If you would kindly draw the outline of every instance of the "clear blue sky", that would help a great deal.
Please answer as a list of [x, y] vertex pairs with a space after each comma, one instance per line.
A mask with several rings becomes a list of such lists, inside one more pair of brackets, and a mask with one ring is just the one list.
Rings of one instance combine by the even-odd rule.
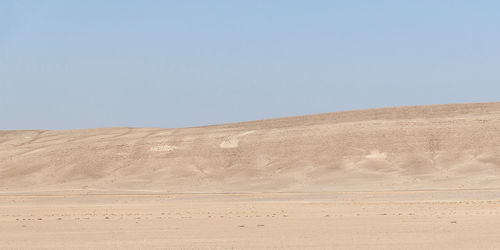
[[500, 1], [255, 1], [187, 1], [0, 1], [0, 129], [64, 129], [119, 126], [152, 127], [184, 127], [355, 109], [407, 105], [500, 101]]

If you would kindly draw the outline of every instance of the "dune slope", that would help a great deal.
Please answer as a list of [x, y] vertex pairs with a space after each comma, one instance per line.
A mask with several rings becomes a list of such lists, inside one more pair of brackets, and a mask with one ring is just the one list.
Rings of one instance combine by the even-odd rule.
[[61, 131], [0, 131], [0, 193], [29, 192], [93, 193], [192, 193], [287, 192], [316, 192], [388, 190], [475, 189], [500, 188], [500, 103], [461, 104], [389, 108], [331, 113], [202, 127], [173, 129], [137, 128], [115, 128]]

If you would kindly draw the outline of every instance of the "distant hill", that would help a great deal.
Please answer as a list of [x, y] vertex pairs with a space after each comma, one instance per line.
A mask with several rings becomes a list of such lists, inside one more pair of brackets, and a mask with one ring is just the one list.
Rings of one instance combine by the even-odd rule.
[[470, 189], [500, 188], [500, 102], [493, 103], [459, 104], [388, 108], [330, 113], [201, 127], [173, 129], [143, 128], [114, 128], [60, 131], [0, 131], [0, 193], [28, 192], [32, 193], [169, 193], [313, 192], [391, 190]]

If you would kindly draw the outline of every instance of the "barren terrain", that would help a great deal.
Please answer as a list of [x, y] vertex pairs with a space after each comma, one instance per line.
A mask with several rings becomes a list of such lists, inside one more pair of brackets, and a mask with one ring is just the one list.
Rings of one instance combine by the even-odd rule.
[[500, 103], [478, 103], [375, 109], [322, 114], [201, 127], [174, 129], [144, 128], [115, 128], [57, 131], [0, 131], [0, 248], [81, 248], [104, 249], [108, 248], [179, 249], [296, 249], [367, 248], [390, 249], [426, 248], [439, 249], [500, 249]]

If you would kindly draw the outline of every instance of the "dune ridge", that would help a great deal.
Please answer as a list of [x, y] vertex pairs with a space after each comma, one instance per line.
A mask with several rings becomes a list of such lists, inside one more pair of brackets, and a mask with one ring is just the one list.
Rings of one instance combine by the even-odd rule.
[[0, 193], [41, 192], [84, 193], [205, 193], [302, 192], [371, 191], [396, 190], [467, 189], [500, 189], [500, 102], [387, 108], [340, 112], [199, 127], [172, 129], [148, 128], [112, 128], [58, 131], [39, 130], [21, 131], [0, 131]]

